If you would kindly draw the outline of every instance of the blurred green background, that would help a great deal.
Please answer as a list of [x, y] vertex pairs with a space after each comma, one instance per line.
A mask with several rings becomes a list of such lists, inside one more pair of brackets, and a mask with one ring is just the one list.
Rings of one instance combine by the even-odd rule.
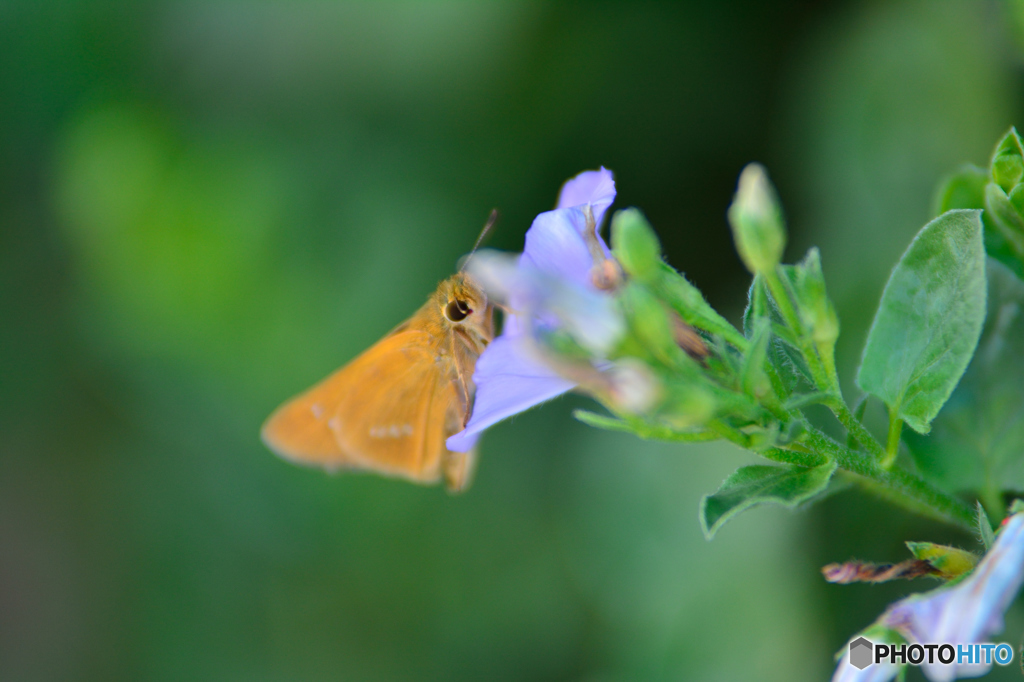
[[[742, 515], [708, 544], [696, 523], [697, 500], [750, 457], [730, 446], [662, 445], [588, 429], [569, 417], [582, 398], [564, 398], [492, 429], [484, 439], [476, 484], [463, 496], [369, 476], [332, 476], [286, 464], [260, 445], [258, 425], [278, 403], [340, 366], [416, 309], [469, 248], [492, 206], [504, 214], [491, 246], [518, 251], [532, 216], [551, 207], [565, 178], [602, 164], [616, 171], [620, 206], [639, 205], [661, 234], [670, 260], [736, 320], [749, 282], [732, 248], [724, 215], [740, 168], [750, 160], [765, 162], [779, 188], [791, 225], [790, 261], [817, 243], [843, 325], [840, 353], [847, 388], [885, 277], [913, 234], [928, 219], [934, 183], [965, 160], [983, 164], [1000, 133], [1022, 119], [1024, 85], [1016, 8], [995, 2], [563, 3], [40, 3], [0, 2], [0, 680], [816, 680], [831, 675], [833, 653], [912, 585], [836, 587], [822, 582], [819, 566], [847, 559], [902, 560], [905, 538], [973, 545], [973, 539], [914, 518], [855, 491], [834, 496], [807, 513], [765, 509]], [[1024, 616], [1014, 610], [1004, 640], [1020, 643]]]

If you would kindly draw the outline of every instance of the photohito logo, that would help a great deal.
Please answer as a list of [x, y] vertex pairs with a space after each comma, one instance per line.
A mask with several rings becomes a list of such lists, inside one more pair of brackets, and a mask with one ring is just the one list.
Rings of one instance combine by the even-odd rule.
[[919, 665], [923, 663], [949, 665], [955, 663], [959, 665], [995, 663], [1002, 666], [1011, 664], [1014, 653], [1013, 649], [1008, 643], [988, 644], [887, 644], [875, 644], [862, 636], [849, 643], [849, 663], [861, 671], [869, 666], [878, 663]]

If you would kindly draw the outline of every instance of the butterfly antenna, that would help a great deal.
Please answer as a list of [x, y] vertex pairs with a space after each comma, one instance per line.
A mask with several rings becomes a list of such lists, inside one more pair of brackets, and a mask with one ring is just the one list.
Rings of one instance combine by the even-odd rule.
[[500, 213], [497, 208], [492, 210], [471, 251], [463, 263], [460, 272], [463, 272], [485, 238], [492, 230], [500, 218]]

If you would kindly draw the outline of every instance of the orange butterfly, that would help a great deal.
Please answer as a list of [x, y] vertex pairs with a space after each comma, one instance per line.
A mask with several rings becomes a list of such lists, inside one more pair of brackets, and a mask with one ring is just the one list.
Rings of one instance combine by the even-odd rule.
[[[334, 469], [366, 470], [423, 483], [434, 483], [443, 476], [450, 492], [464, 491], [472, 477], [476, 450], [464, 453], [448, 451], [445, 440], [465, 427], [471, 413], [475, 389], [472, 378], [477, 359], [493, 338], [493, 307], [478, 284], [462, 271], [444, 281], [416, 313], [355, 359], [318, 384], [278, 408], [265, 422], [260, 433], [265, 444], [282, 457], [300, 463]], [[480, 239], [494, 223], [497, 213], [492, 213]]]

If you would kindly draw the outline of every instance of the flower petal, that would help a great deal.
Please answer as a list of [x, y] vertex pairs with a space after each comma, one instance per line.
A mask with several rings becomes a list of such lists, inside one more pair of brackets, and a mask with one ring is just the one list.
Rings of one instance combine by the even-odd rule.
[[[913, 641], [921, 643], [945, 642], [963, 644], [981, 643], [1003, 629], [1003, 615], [1014, 599], [1024, 580], [1024, 514], [1014, 514], [1004, 526], [992, 548], [968, 577], [954, 585], [920, 595], [915, 595], [894, 604], [883, 617], [884, 624], [903, 633]], [[925, 664], [921, 665], [927, 677], [934, 682], [944, 682], [966, 676], [977, 676], [988, 670], [990, 664], [960, 665]]]
[[[594, 259], [583, 236], [587, 228], [585, 215], [580, 208], [566, 208], [546, 212], [537, 216], [526, 234], [521, 263], [550, 275], [563, 278], [582, 286], [593, 288], [590, 274], [594, 264]], [[607, 247], [600, 241], [603, 248], [607, 251]]]
[[620, 339], [625, 329], [625, 324], [613, 299], [605, 292], [551, 275], [521, 260], [517, 261], [507, 255], [485, 251], [478, 254], [469, 267], [470, 272], [481, 284], [491, 299], [508, 302], [515, 313], [506, 316], [503, 336], [523, 334], [523, 320], [533, 320], [533, 327], [564, 328], [577, 342], [598, 356], [606, 355]]
[[602, 166], [599, 170], [582, 172], [565, 183], [561, 189], [556, 207], [558, 209], [574, 207], [590, 204], [593, 208], [593, 212], [596, 223], [600, 227], [604, 214], [615, 198], [616, 190], [612, 173]]
[[473, 377], [477, 387], [472, 416], [465, 430], [447, 439], [448, 450], [459, 452], [467, 451], [474, 445], [481, 431], [503, 419], [560, 395], [573, 388], [575, 384], [557, 375], [535, 359], [529, 351], [526, 338], [503, 335], [492, 342], [478, 360]]
[[[609, 301], [592, 299], [596, 291], [590, 274], [595, 262], [591, 250], [593, 238], [607, 257], [611, 252], [597, 232], [605, 213], [615, 198], [615, 185], [611, 172], [602, 167], [596, 171], [583, 172], [566, 182], [561, 191], [556, 209], [537, 216], [527, 233], [523, 253], [515, 264], [495, 260], [486, 267], [488, 259], [478, 256], [479, 277], [492, 280], [484, 286], [505, 299], [513, 312], [536, 315], [531, 324], [523, 325], [515, 314], [507, 315], [502, 336], [494, 340], [478, 359], [474, 377], [477, 388], [473, 412], [466, 429], [447, 440], [448, 449], [465, 452], [472, 447], [482, 430], [507, 417], [561, 394], [574, 387], [574, 383], [557, 375], [531, 353], [525, 330], [545, 325], [559, 326], [559, 314], [570, 308], [571, 331], [585, 346], [604, 351], [612, 345], [621, 332], [621, 320]], [[591, 225], [583, 208], [589, 205], [594, 221]]]
[[594, 263], [585, 235], [588, 228], [583, 206], [592, 206], [595, 235], [606, 256], [610, 256], [610, 251], [598, 232], [605, 213], [616, 197], [615, 184], [611, 172], [601, 166], [600, 170], [583, 172], [566, 182], [560, 193], [556, 209], [538, 215], [527, 232], [522, 259], [525, 263], [550, 274], [564, 277], [582, 285], [590, 286], [590, 271]]

